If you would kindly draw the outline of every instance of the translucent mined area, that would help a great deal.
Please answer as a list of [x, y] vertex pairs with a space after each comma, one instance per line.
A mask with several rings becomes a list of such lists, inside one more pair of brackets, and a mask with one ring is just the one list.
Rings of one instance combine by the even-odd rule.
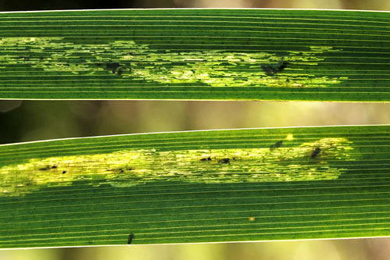
[[116, 78], [153, 83], [159, 83], [163, 85], [202, 85], [216, 87], [238, 87], [253, 86], [299, 88], [318, 87], [327, 87], [339, 84], [348, 77], [331, 77], [316, 75], [303, 69], [300, 65], [309, 66], [317, 66], [324, 58], [323, 53], [340, 51], [328, 46], [310, 46], [304, 51], [286, 51], [283, 55], [269, 52], [237, 52], [221, 50], [186, 51], [177, 52], [151, 49], [147, 44], [138, 44], [133, 41], [115, 41], [105, 44], [76, 44], [57, 37], [37, 37], [33, 38], [25, 37], [5, 37], [0, 40], [0, 46], [4, 52], [0, 56], [0, 62], [5, 65], [26, 65], [56, 74], [54, 72], [68, 73], [72, 75], [109, 76]]
[[123, 187], [132, 186], [156, 180], [179, 181], [197, 183], [267, 182], [306, 181], [331, 180], [336, 179], [346, 170], [337, 166], [337, 162], [355, 160], [357, 154], [352, 154], [352, 143], [344, 138], [325, 138], [293, 146], [293, 135], [289, 134], [283, 139], [267, 148], [204, 149], [194, 150], [159, 151], [150, 149], [132, 150], [125, 150], [102, 154], [50, 157], [51, 158], [31, 159], [25, 163], [10, 165], [0, 168], [0, 194], [4, 196], [16, 196], [28, 193], [46, 186], [65, 186], [70, 185], [75, 181], [90, 181], [91, 185], [109, 184], [115, 187]]

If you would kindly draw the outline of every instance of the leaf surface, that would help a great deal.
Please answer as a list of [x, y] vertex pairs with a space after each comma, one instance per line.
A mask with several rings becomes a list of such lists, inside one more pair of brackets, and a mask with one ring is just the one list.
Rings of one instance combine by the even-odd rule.
[[390, 16], [388, 12], [301, 10], [223, 9], [159, 9], [153, 10], [103, 10], [0, 13], [0, 99], [174, 99], [197, 100], [295, 100], [340, 101], [390, 101], [390, 67]]
[[100, 245], [174, 243], [334, 238], [390, 236], [390, 201], [389, 197], [390, 175], [390, 125], [364, 126], [277, 128], [201, 131], [142, 134], [56, 140], [6, 145], [0, 145], [0, 248]]

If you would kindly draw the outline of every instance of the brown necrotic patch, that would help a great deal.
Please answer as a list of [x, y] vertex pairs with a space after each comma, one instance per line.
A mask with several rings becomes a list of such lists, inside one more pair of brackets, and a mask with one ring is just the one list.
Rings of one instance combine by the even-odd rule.
[[109, 184], [115, 187], [128, 187], [156, 180], [193, 182], [194, 183], [219, 183], [301, 181], [330, 180], [337, 179], [345, 169], [334, 167], [333, 163], [340, 160], [346, 161], [355, 160], [355, 156], [351, 155], [352, 147], [350, 142], [344, 138], [325, 138], [295, 146], [289, 144], [293, 140], [292, 135], [287, 135], [283, 142], [283, 146], [277, 142], [273, 144], [276, 148], [245, 148], [223, 149], [166, 151], [146, 150], [127, 150], [104, 154], [69, 156], [63, 156], [40, 159], [31, 159], [27, 163], [5, 166], [0, 169], [0, 193], [5, 196], [13, 196], [22, 195], [47, 186], [65, 186], [81, 180], [88, 181], [93, 185]]

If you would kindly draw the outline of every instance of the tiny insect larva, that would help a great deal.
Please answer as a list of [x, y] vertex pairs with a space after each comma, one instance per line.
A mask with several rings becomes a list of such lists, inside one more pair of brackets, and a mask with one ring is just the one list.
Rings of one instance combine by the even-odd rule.
[[298, 83], [293, 83], [292, 86], [295, 87], [303, 87], [303, 85]]
[[311, 154], [310, 158], [311, 157], [313, 159], [317, 157], [321, 151], [322, 150], [318, 147], [316, 147]]
[[63, 172], [62, 170], [62, 174], [66, 174], [68, 172], [64, 170]]
[[128, 237], [128, 241], [127, 244], [131, 244], [134, 238], [135, 238], [134, 233], [130, 233]]
[[200, 161], [211, 161], [211, 157], [207, 157], [205, 158], [201, 158]]
[[277, 142], [272, 145], [271, 145], [269, 149], [272, 151], [277, 148], [281, 147], [283, 143], [283, 141], [279, 141]]

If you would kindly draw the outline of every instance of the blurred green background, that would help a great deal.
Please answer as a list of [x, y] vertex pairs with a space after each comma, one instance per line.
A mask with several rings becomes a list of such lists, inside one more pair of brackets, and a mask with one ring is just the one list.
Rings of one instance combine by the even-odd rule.
[[[0, 101], [0, 143], [4, 143], [68, 137], [148, 132], [212, 129], [320, 125], [390, 124], [390, 103], [366, 103], [278, 102], [206, 102], [184, 101], [25, 101]], [[390, 259], [390, 239], [384, 238], [367, 239], [311, 241], [296, 241], [214, 244], [180, 245], [132, 246], [60, 249], [0, 250], [0, 260], [17, 259], [134, 259], [214, 259], [348, 259]], [[112, 0], [108, 1], [102, 0], [26, 0], [18, 1], [0, 0], [0, 11], [23, 10], [116, 8], [190, 7], [277, 8], [365, 9], [376, 10], [390, 10], [390, 1], [376, 0], [258, 0]]]

